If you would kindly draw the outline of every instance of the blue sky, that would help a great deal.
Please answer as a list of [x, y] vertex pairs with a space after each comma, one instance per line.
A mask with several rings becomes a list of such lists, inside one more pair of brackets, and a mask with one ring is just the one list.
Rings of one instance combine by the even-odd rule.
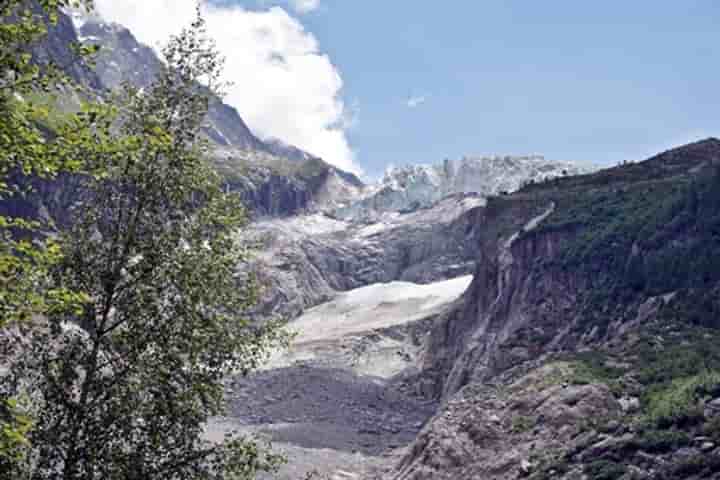
[[[368, 173], [377, 174], [389, 163], [433, 162], [475, 153], [541, 153], [551, 158], [606, 163], [642, 158], [664, 148], [700, 137], [720, 134], [720, 2], [712, 0], [699, 1], [507, 1], [463, 0], [444, 2], [392, 0], [324, 0], [319, 9], [304, 16], [301, 22], [311, 31], [342, 74], [345, 100], [357, 104], [357, 120], [348, 133], [358, 161]], [[409, 97], [425, 97], [425, 102], [413, 108], [406, 106]]]
[[[235, 85], [227, 97], [258, 135], [279, 137], [344, 168], [362, 170], [371, 177], [379, 176], [388, 164], [427, 163], [482, 153], [516, 154], [539, 153], [549, 158], [605, 164], [631, 159], [642, 159], [666, 148], [709, 136], [720, 136], [720, 0], [611, 0], [599, 1], [541, 0], [458, 0], [441, 2], [420, 0], [207, 0], [217, 8], [208, 10], [210, 33], [218, 36], [221, 49], [228, 58], [228, 74]], [[146, 43], [153, 44], [193, 16], [194, 0], [96, 0], [104, 16], [128, 25]]]

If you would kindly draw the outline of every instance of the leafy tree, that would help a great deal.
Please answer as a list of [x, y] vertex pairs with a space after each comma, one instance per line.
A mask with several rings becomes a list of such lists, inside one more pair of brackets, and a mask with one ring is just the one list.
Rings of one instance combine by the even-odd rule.
[[59, 240], [64, 255], [51, 271], [55, 284], [67, 290], [87, 293], [80, 312], [48, 311], [13, 365], [14, 393], [25, 391], [33, 406], [34, 426], [29, 430], [30, 453], [14, 474], [17, 478], [77, 480], [250, 479], [259, 471], [273, 469], [280, 459], [260, 448], [254, 441], [232, 436], [214, 444], [203, 439], [204, 427], [209, 418], [223, 412], [223, 381], [230, 373], [251, 371], [264, 359], [269, 347], [285, 339], [279, 324], [253, 325], [242, 317], [256, 296], [252, 280], [237, 271], [248, 254], [237, 242], [237, 231], [246, 219], [238, 196], [226, 193], [206, 159], [208, 145], [200, 138], [210, 92], [216, 91], [222, 62], [205, 34], [203, 18], [199, 17], [189, 28], [170, 40], [163, 53], [166, 65], [150, 88], [140, 91], [127, 85], [108, 106], [86, 110], [73, 122], [94, 122], [69, 149], [86, 163], [85, 185], [90, 199], [79, 208], [76, 225]]
[[[71, 145], [78, 142], [93, 124], [90, 117], [78, 117], [71, 127], [66, 124], [57, 124], [55, 132], [48, 132], [41, 126], [51, 114], [48, 106], [30, 100], [40, 92], [50, 93], [62, 88], [69, 89], [74, 87], [59, 67], [51, 63], [39, 64], [34, 58], [31, 50], [47, 33], [48, 27], [57, 23], [59, 8], [84, 5], [91, 9], [90, 1], [66, 0], [44, 0], [34, 3], [18, 0], [4, 0], [0, 5], [0, 199], [23, 193], [7, 179], [12, 174], [21, 174], [26, 176], [51, 177], [62, 171], [79, 171], [82, 166], [82, 159], [73, 155]], [[0, 216], [0, 231], [3, 241], [0, 247], [0, 327], [12, 320], [23, 319], [57, 305], [54, 301], [70, 300], [58, 291], [49, 292], [39, 287], [43, 267], [60, 259], [55, 243], [49, 242], [42, 246], [27, 240], [18, 240], [18, 232], [32, 232], [40, 226], [36, 223], [23, 219]], [[76, 61], [94, 52], [95, 48], [75, 46]]]
[[[41, 126], [50, 113], [48, 109], [29, 101], [33, 95], [70, 85], [60, 69], [51, 64], [40, 64], [33, 57], [31, 49], [47, 32], [47, 28], [57, 22], [59, 9], [68, 6], [90, 5], [90, 1], [44, 0], [33, 3], [17, 0], [3, 0], [0, 4], [0, 200], [21, 193], [7, 178], [11, 173], [50, 177], [61, 171], [74, 171], [80, 167], [80, 162], [68, 154], [67, 146], [77, 140], [77, 131], [59, 125], [52, 139]], [[0, 215], [0, 330], [12, 321], [25, 319], [52, 310], [56, 312], [78, 308], [84, 299], [83, 295], [60, 288], [53, 288], [49, 281], [48, 268], [60, 260], [61, 254], [57, 244], [51, 241], [38, 242], [30, 240], [40, 225], [31, 221]], [[0, 468], [21, 458], [27, 442], [24, 436], [30, 425], [30, 419], [17, 409], [18, 402], [0, 395]], [[77, 59], [93, 52], [92, 48], [76, 46]], [[90, 123], [84, 121], [74, 124], [79, 130], [90, 128]]]

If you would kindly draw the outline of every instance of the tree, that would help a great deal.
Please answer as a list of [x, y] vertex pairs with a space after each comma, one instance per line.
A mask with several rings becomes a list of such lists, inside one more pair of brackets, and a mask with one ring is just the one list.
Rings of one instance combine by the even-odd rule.
[[203, 428], [208, 419], [223, 412], [223, 381], [230, 373], [251, 371], [264, 359], [270, 347], [286, 338], [278, 323], [252, 324], [242, 316], [256, 297], [252, 279], [238, 272], [248, 253], [237, 241], [237, 231], [246, 219], [237, 195], [224, 193], [218, 177], [206, 160], [208, 146], [200, 137], [210, 93], [217, 91], [221, 63], [199, 14], [197, 21], [171, 40], [163, 51], [165, 66], [150, 89], [138, 90], [126, 85], [109, 105], [86, 110], [76, 122], [94, 122], [69, 149], [86, 164], [85, 186], [90, 196], [78, 213], [79, 221], [59, 240], [63, 257], [51, 271], [56, 286], [87, 294], [79, 312], [49, 311], [12, 366], [14, 394], [23, 393], [32, 400], [34, 424], [28, 433], [30, 453], [15, 474], [18, 478], [75, 480], [250, 479], [260, 470], [271, 470], [280, 459], [262, 450], [254, 441], [231, 436], [219, 444], [203, 440]]
[[[90, 9], [90, 0], [79, 1], [63, 0], [40, 0], [35, 5], [19, 0], [5, 0], [0, 3], [0, 200], [23, 193], [7, 179], [10, 174], [17, 173], [48, 178], [61, 171], [77, 171], [82, 163], [67, 154], [66, 147], [77, 139], [77, 131], [59, 125], [52, 139], [41, 126], [50, 113], [46, 108], [29, 100], [35, 93], [52, 91], [62, 85], [69, 88], [69, 83], [60, 69], [51, 64], [39, 64], [31, 55], [31, 47], [47, 33], [47, 27], [56, 23], [59, 8], [84, 4]], [[84, 298], [80, 293], [52, 287], [49, 281], [48, 268], [62, 258], [57, 245], [54, 241], [31, 241], [41, 226], [36, 222], [0, 215], [0, 329], [12, 322], [43, 314], [51, 310], [58, 312], [77, 308]], [[0, 470], [21, 459], [27, 447], [25, 435], [31, 424], [31, 419], [18, 408], [18, 401], [0, 394]], [[95, 49], [76, 46], [77, 59], [92, 53]], [[75, 127], [82, 129], [92, 127], [88, 122], [76, 122]]]
[[[57, 22], [59, 8], [84, 5], [91, 9], [91, 0], [40, 0], [36, 5], [20, 0], [5, 0], [0, 6], [0, 199], [23, 193], [6, 179], [11, 174], [49, 178], [60, 172], [71, 172], [81, 170], [82, 158], [73, 156], [68, 146], [78, 142], [93, 125], [89, 117], [79, 118], [71, 125], [56, 123], [54, 132], [48, 132], [44, 125], [51, 113], [46, 105], [30, 100], [39, 93], [49, 94], [61, 88], [73, 88], [72, 84], [59, 67], [51, 63], [40, 64], [32, 57], [31, 48], [47, 34], [47, 28]], [[59, 260], [59, 251], [52, 241], [42, 245], [27, 240], [28, 235], [40, 227], [39, 223], [0, 215], [0, 235], [3, 241], [0, 245], [0, 327], [13, 320], [24, 319], [50, 308], [57, 308], [62, 301], [71, 300], [65, 292], [44, 288], [43, 267]], [[76, 45], [74, 49], [76, 53], [75, 62], [95, 52], [95, 48]]]

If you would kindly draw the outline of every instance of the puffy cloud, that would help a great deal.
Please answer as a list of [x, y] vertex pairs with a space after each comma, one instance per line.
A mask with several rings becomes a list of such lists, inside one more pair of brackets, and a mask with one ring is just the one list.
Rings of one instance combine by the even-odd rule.
[[406, 104], [409, 108], [415, 108], [421, 105], [427, 101], [427, 97], [423, 95], [419, 96], [411, 96], [411, 97], [407, 99]]
[[[233, 5], [203, 3], [203, 10], [210, 34], [226, 59], [224, 79], [232, 83], [227, 90], [226, 102], [236, 107], [245, 121], [260, 137], [274, 137], [301, 148], [343, 169], [360, 173], [344, 129], [350, 124], [348, 110], [340, 96], [343, 85], [342, 78], [328, 56], [321, 52], [317, 39], [283, 8], [277, 7], [255, 11]], [[178, 32], [194, 18], [195, 0], [95, 0], [97, 12], [106, 20], [119, 23], [127, 27], [143, 42], [157, 48], [171, 35]], [[317, 7], [319, 0], [292, 0], [299, 10], [307, 11]]]

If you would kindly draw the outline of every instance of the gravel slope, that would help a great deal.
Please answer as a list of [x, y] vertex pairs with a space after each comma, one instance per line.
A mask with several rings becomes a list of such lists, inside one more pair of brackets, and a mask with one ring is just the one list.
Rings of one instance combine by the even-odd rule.
[[289, 462], [275, 478], [296, 480], [314, 469], [332, 479], [364, 478], [386, 467], [394, 450], [409, 445], [437, 408], [436, 404], [399, 387], [403, 375], [417, 371], [423, 342], [433, 318], [446, 309], [462, 294], [471, 281], [471, 277], [460, 278], [424, 285], [402, 282], [372, 285], [340, 294], [334, 300], [310, 310], [290, 325], [300, 333], [290, 351], [277, 352], [268, 367], [249, 376], [230, 379], [227, 384], [228, 416], [214, 420], [208, 427], [208, 437], [219, 438], [227, 430], [237, 430], [258, 435], [271, 441], [276, 450], [287, 455]]

